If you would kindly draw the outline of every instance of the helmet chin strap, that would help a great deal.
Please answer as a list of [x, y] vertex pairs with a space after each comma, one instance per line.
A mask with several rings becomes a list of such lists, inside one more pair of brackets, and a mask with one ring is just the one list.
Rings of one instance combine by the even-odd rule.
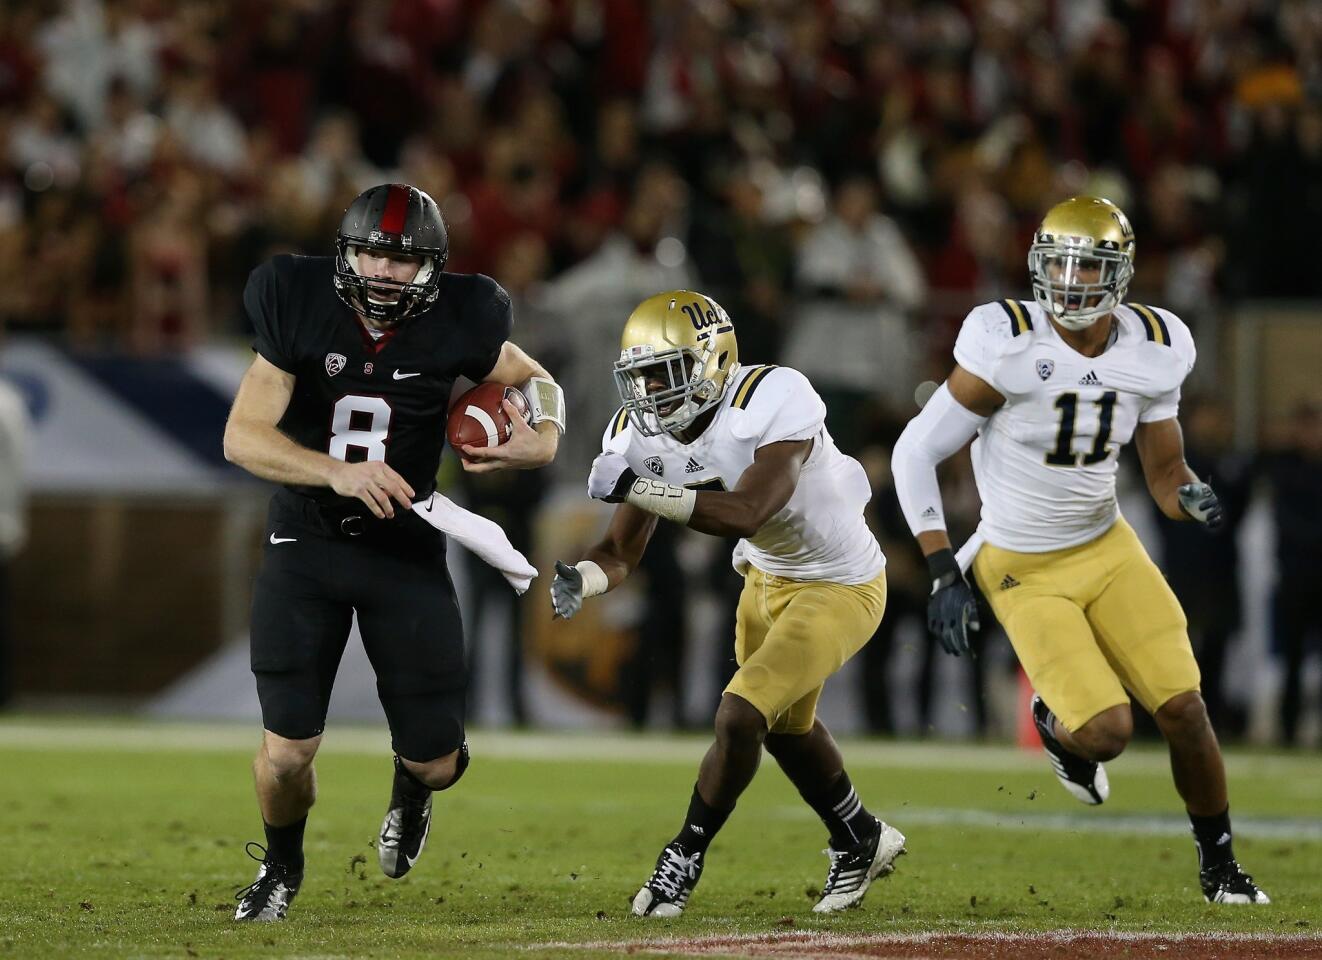
[[1053, 313], [1053, 319], [1062, 326], [1073, 331], [1080, 331], [1091, 327], [1110, 311], [1106, 311], [1091, 315], [1082, 316], [1066, 314], [1062, 315]]
[[1052, 300], [1049, 312], [1053, 319], [1062, 326], [1073, 331], [1082, 331], [1092, 326], [1104, 317], [1112, 313], [1119, 302], [1113, 293], [1109, 293], [1102, 297], [1102, 302], [1087, 312], [1082, 311], [1071, 313], [1065, 311], [1062, 306], [1057, 304]]

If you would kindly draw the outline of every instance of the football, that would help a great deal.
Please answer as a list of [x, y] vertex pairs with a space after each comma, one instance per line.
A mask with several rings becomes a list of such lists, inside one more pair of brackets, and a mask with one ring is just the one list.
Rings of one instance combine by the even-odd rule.
[[521, 413], [527, 423], [529, 411], [527, 400], [518, 388], [495, 382], [487, 382], [478, 385], [462, 394], [451, 407], [447, 424], [447, 438], [451, 447], [462, 457], [462, 446], [499, 446], [510, 438], [513, 430], [510, 418], [502, 406], [502, 401], [507, 397]]

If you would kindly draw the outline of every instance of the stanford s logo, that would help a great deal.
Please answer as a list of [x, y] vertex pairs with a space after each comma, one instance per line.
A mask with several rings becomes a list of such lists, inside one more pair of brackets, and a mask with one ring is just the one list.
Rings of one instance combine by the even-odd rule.
[[328, 353], [325, 358], [325, 368], [329, 376], [334, 376], [343, 370], [347, 363], [347, 359], [344, 355], [337, 353]]
[[1048, 379], [1054, 371], [1054, 361], [1047, 359], [1040, 359], [1036, 361], [1036, 371], [1040, 379], [1044, 381]]
[[664, 471], [664, 465], [661, 458], [653, 456], [648, 458], [643, 462], [646, 468], [658, 476], [662, 476]]

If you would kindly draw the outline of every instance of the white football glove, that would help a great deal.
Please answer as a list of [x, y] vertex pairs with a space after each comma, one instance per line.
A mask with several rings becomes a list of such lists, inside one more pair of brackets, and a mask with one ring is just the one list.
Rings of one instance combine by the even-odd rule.
[[588, 492], [590, 497], [613, 503], [622, 502], [638, 475], [629, 467], [627, 459], [623, 455], [612, 452], [606, 452], [599, 455], [593, 462], [588, 480]]

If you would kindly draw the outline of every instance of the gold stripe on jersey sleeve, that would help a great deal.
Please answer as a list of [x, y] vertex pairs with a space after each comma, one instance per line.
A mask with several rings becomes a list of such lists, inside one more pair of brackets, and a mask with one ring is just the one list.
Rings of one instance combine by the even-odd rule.
[[1000, 302], [1001, 307], [1006, 313], [1010, 321], [1012, 336], [1017, 336], [1033, 328], [1031, 319], [1021, 303], [1017, 300], [1007, 299]]
[[628, 417], [626, 409], [622, 406], [617, 412], [612, 421], [611, 436], [612, 439], [619, 435], [625, 428], [628, 422]]
[[736, 392], [732, 406], [741, 409], [746, 409], [758, 385], [775, 366], [771, 365], [765, 365], [754, 369], [744, 380]]
[[1163, 318], [1153, 309], [1142, 304], [1130, 303], [1129, 305], [1143, 320], [1147, 329], [1147, 339], [1167, 346], [1171, 345], [1169, 330]]

